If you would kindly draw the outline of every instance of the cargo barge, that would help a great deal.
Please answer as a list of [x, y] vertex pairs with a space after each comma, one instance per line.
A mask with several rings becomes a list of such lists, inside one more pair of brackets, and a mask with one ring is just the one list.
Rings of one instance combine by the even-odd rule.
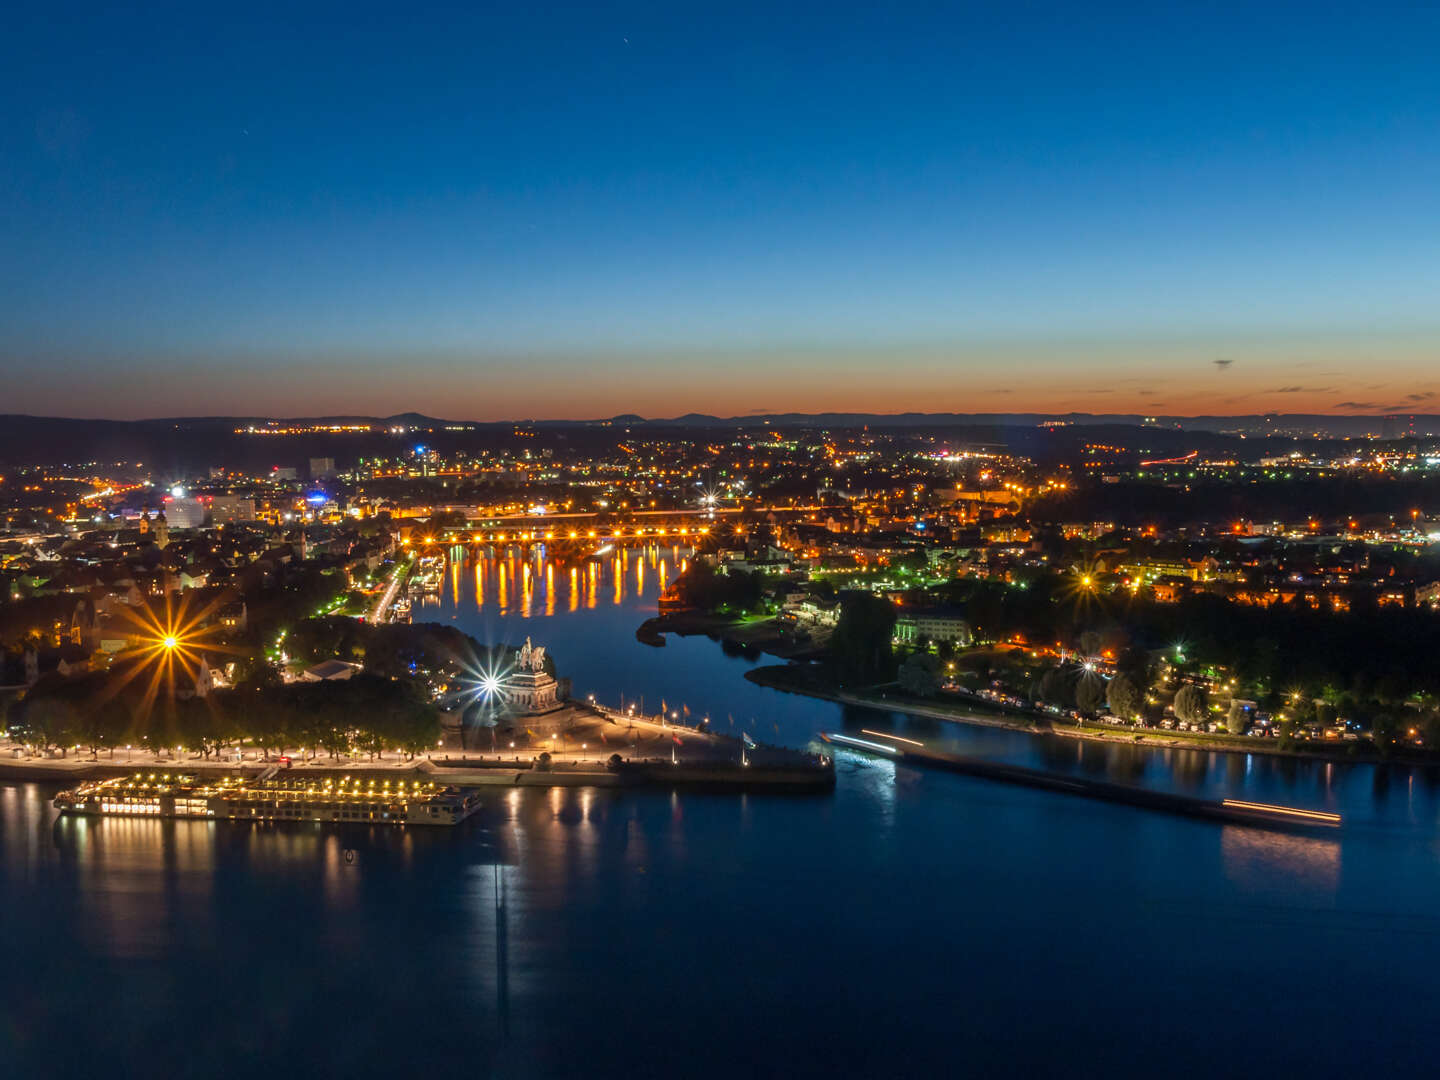
[[154, 772], [86, 782], [56, 795], [53, 805], [63, 813], [102, 816], [145, 816], [167, 818], [270, 822], [295, 821], [347, 824], [456, 825], [476, 812], [481, 804], [477, 791], [424, 780], [316, 777], [210, 777]]

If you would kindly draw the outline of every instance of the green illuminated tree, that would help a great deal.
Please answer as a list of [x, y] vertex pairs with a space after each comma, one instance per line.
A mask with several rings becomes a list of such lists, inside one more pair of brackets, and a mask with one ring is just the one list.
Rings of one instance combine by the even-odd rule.
[[1242, 706], [1238, 700], [1232, 700], [1227, 713], [1226, 726], [1231, 734], [1244, 734], [1250, 723], [1249, 712]]
[[1126, 720], [1133, 720], [1140, 713], [1142, 702], [1141, 693], [1129, 676], [1118, 673], [1108, 684], [1106, 695], [1111, 711], [1116, 716]]
[[1173, 709], [1176, 719], [1195, 725], [1206, 721], [1208, 714], [1206, 696], [1201, 688], [1187, 683], [1176, 692]]

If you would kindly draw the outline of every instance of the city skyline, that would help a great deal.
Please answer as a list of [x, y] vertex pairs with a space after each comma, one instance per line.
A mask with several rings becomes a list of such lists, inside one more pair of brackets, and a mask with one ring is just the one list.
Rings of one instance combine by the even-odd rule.
[[1440, 5], [1320, 0], [1212, 4], [575, 0], [536, 4], [95, 4], [8, 9], [0, 54], [0, 1051], [12, 1074], [62, 1080], [132, 1067], [224, 1078], [289, 1067], [315, 1074], [606, 1077], [1140, 1076], [1425, 1074], [1440, 951], [1440, 105]]
[[137, 18], [92, 11], [63, 26], [41, 11], [19, 19], [3, 50], [10, 83], [0, 184], [0, 367], [9, 375], [7, 412], [125, 418], [216, 413], [289, 415], [414, 410], [482, 419], [807, 411], [1350, 413], [1420, 410], [1438, 394], [1434, 180], [1440, 161], [1440, 85], [1428, 52], [1440, 15], [1402, 8], [1243, 7], [1194, 18], [1181, 11], [1049, 9], [794, 13], [738, 7], [711, 19], [644, 7], [390, 19], [364, 7], [233, 24], [210, 12], [182, 9]]

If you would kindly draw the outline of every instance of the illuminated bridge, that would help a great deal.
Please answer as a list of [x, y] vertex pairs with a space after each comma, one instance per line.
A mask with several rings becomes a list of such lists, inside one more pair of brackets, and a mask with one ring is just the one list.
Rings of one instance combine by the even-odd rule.
[[692, 543], [712, 535], [745, 536], [757, 522], [770, 518], [818, 519], [819, 513], [847, 509], [841, 506], [788, 506], [768, 508], [742, 508], [639, 510], [620, 515], [591, 512], [578, 513], [516, 514], [473, 520], [463, 528], [448, 528], [435, 535], [412, 534], [411, 543], [446, 545], [525, 544], [552, 542], [599, 543], [631, 540], [647, 542]]

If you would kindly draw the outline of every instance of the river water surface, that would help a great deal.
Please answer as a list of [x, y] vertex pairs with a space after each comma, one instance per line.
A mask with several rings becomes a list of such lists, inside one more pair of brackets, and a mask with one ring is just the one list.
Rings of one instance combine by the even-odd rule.
[[632, 635], [685, 553], [651, 547], [571, 569], [533, 556], [452, 562], [443, 596], [415, 606], [414, 619], [454, 623], [482, 640], [544, 643], [579, 694], [683, 709], [770, 742], [805, 746], [819, 729], [889, 728], [972, 754], [1170, 789], [1337, 810], [1347, 822], [1336, 838], [1295, 837], [1211, 824], [842, 755], [833, 796], [773, 797], [566, 790], [497, 793], [473, 822], [455, 830], [406, 831], [57, 818], [48, 785], [0, 783], [0, 1072], [16, 1076], [236, 1075], [284, 1062], [282, 1075], [359, 1076], [444, 1069], [480, 1076], [963, 1075], [1338, 1075], [1433, 1071], [1433, 1016], [1440, 977], [1440, 777], [1430, 771], [1111, 746], [892, 716], [765, 690], [742, 679], [751, 663], [700, 637], [647, 648]]

